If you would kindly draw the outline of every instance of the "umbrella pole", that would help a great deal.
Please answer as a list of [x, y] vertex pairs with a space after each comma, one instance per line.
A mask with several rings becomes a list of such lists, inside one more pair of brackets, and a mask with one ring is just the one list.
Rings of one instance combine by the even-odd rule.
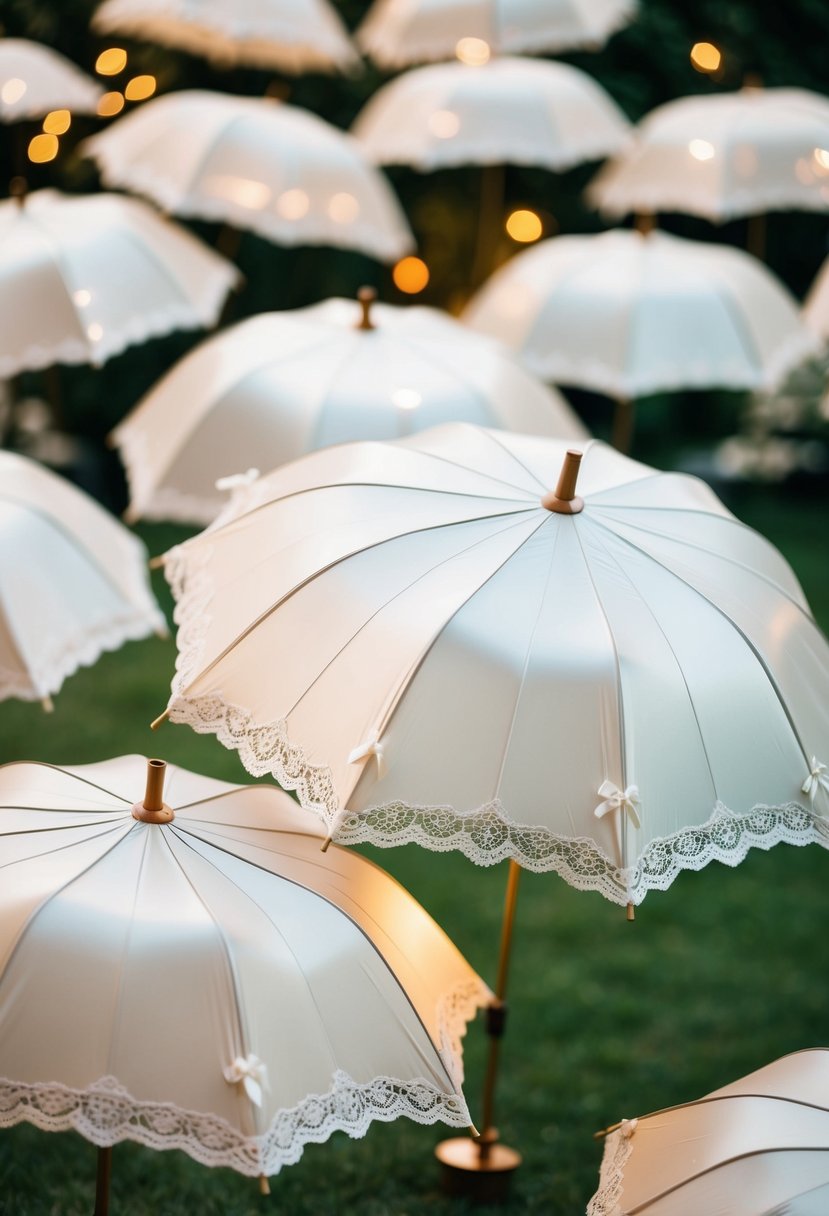
[[97, 1155], [96, 1192], [94, 1216], [109, 1216], [109, 1196], [112, 1161], [112, 1146], [98, 1148]]
[[479, 287], [493, 272], [501, 220], [503, 216], [505, 189], [505, 166], [501, 164], [489, 164], [482, 167], [477, 238], [471, 275], [471, 285], [473, 289]]
[[747, 251], [752, 255], [760, 260], [765, 262], [767, 239], [767, 222], [765, 214], [756, 214], [749, 216], [747, 226]]
[[633, 400], [619, 397], [615, 401], [612, 436], [612, 445], [618, 451], [624, 454], [629, 454], [633, 437], [635, 417], [635, 404]]

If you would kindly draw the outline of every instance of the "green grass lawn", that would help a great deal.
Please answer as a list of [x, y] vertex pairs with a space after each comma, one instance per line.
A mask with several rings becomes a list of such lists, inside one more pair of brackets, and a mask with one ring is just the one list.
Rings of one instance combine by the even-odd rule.
[[[498, 1119], [503, 1139], [524, 1153], [507, 1213], [581, 1213], [596, 1184], [601, 1149], [591, 1132], [613, 1120], [700, 1095], [791, 1050], [829, 1043], [829, 936], [823, 931], [829, 902], [829, 859], [823, 849], [780, 847], [769, 853], [755, 852], [734, 872], [715, 863], [699, 874], [682, 874], [666, 894], [651, 893], [631, 926], [621, 910], [596, 895], [576, 892], [554, 875], [524, 875], [519, 902], [511, 990], [511, 1020], [504, 1048]], [[157, 1154], [130, 1144], [114, 1151], [113, 1213], [130, 1216], [249, 1216], [270, 1211], [293, 1214], [359, 1213], [364, 1216], [464, 1213], [466, 1204], [441, 1197], [431, 1147], [446, 1133], [401, 1121], [373, 1127], [361, 1142], [337, 1134], [325, 1145], [308, 1147], [300, 1163], [274, 1179], [271, 1199], [259, 1198], [255, 1184], [226, 1170], [210, 1171], [178, 1153]], [[154, 737], [147, 725], [164, 707], [173, 666], [174, 643], [154, 640], [129, 645], [68, 680], [52, 715], [14, 701], [0, 705], [0, 759], [81, 763], [132, 751], [147, 752], [224, 779], [249, 780], [233, 753], [183, 727], [167, 725]], [[389, 851], [368, 850], [428, 908], [487, 979], [493, 980], [506, 866], [480, 870], [459, 856], [430, 854], [411, 846]], [[88, 1216], [92, 1208], [96, 1150], [73, 1134], [50, 1135], [24, 1125], [0, 1134], [0, 1213], [18, 1216]], [[739, 513], [762, 529], [790, 558], [825, 629], [829, 623], [829, 534], [826, 504], [757, 492], [742, 498]], [[485, 1038], [476, 1024], [467, 1035], [467, 1096], [477, 1112]], [[152, 552], [158, 552], [183, 533], [149, 526], [142, 531]]]

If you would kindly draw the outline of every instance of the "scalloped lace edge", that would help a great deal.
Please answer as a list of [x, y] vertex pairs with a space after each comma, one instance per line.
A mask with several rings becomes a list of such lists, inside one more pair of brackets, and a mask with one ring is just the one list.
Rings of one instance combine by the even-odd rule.
[[624, 1170], [633, 1150], [633, 1136], [626, 1136], [619, 1129], [607, 1137], [600, 1170], [599, 1187], [587, 1206], [586, 1216], [620, 1216], [619, 1205], [622, 1196]]
[[[696, 215], [716, 224], [722, 224], [741, 217], [763, 213], [770, 210], [791, 210], [826, 211], [826, 202], [819, 187], [809, 194], [803, 186], [794, 191], [789, 187], [764, 187], [733, 191], [722, 199], [712, 198], [710, 192], [689, 189], [675, 195], [666, 190], [664, 185], [619, 185], [615, 182], [603, 181], [598, 175], [588, 185], [584, 193], [587, 204], [607, 218], [618, 220], [629, 214], [642, 211], [658, 213], [673, 212]], [[609, 166], [607, 171], [608, 177], [615, 166]], [[603, 178], [605, 172], [603, 168], [599, 173]]]
[[125, 517], [129, 519], [142, 519], [156, 521], [168, 521], [209, 526], [227, 505], [227, 496], [217, 492], [214, 500], [180, 491], [173, 487], [156, 484], [144, 430], [129, 425], [128, 419], [112, 431], [111, 438], [118, 451], [125, 472], [129, 494], [129, 507]]

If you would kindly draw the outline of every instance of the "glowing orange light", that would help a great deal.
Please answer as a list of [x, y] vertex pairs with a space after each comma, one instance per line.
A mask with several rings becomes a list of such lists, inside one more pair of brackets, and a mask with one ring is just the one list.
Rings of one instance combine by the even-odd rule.
[[127, 61], [127, 52], [122, 48], [113, 47], [101, 52], [96, 60], [95, 69], [100, 75], [117, 75], [125, 68]]
[[64, 109], [49, 112], [43, 121], [43, 130], [45, 133], [57, 136], [65, 133], [69, 128], [71, 124], [71, 115], [69, 110]]
[[704, 73], [712, 73], [718, 70], [722, 61], [722, 55], [720, 51], [714, 44], [707, 42], [698, 42], [691, 48], [690, 57], [692, 66], [698, 71]]
[[430, 276], [428, 267], [422, 259], [414, 256], [407, 256], [402, 259], [394, 266], [392, 274], [394, 283], [399, 290], [407, 294], [416, 294], [424, 290], [428, 284]]
[[97, 110], [98, 115], [102, 117], [111, 117], [117, 115], [124, 108], [125, 100], [123, 94], [119, 92], [107, 92], [99, 100]]
[[35, 136], [28, 145], [28, 158], [33, 163], [45, 163], [52, 160], [57, 156], [59, 145], [57, 137], [52, 134], [46, 133]]
[[124, 91], [127, 101], [139, 101], [144, 100], [150, 97], [155, 93], [157, 85], [156, 78], [152, 75], [140, 75], [131, 79], [127, 84]]
[[522, 243], [530, 243], [539, 239], [543, 233], [543, 225], [539, 216], [533, 211], [526, 209], [519, 209], [512, 212], [508, 217], [505, 224], [506, 231], [513, 240]]

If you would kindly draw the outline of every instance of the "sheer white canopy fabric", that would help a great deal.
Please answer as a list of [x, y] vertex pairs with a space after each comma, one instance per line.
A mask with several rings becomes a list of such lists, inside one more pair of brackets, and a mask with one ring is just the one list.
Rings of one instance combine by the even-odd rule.
[[237, 750], [249, 772], [272, 773], [322, 818], [336, 839], [390, 845], [414, 841], [434, 850], [458, 849], [483, 866], [510, 858], [535, 871], [556, 870], [571, 883], [620, 903], [640, 902], [650, 888], [665, 889], [682, 868], [700, 868], [713, 858], [736, 865], [751, 846], [828, 840], [829, 651], [788, 565], [769, 543], [735, 519], [704, 484], [687, 476], [658, 473], [594, 441], [586, 445], [578, 488], [585, 510], [573, 516], [549, 512], [540, 501], [563, 467], [564, 442], [449, 424], [398, 443], [342, 445], [288, 465], [249, 487], [223, 525], [169, 552], [165, 568], [177, 598], [179, 662], [167, 714]]
[[101, 34], [121, 34], [179, 48], [214, 61], [223, 66], [244, 65], [292, 72], [345, 70], [359, 61], [339, 15], [328, 0], [106, 0], [93, 15], [91, 27]]
[[299, 1159], [306, 1143], [324, 1141], [336, 1129], [361, 1137], [372, 1121], [405, 1116], [424, 1123], [469, 1124], [462, 1091], [460, 1041], [467, 1020], [491, 994], [436, 924], [390, 876], [352, 851], [335, 849], [323, 856], [312, 822], [284, 792], [265, 786], [236, 787], [172, 767], [164, 799], [176, 812], [169, 825], [136, 821], [131, 806], [143, 800], [145, 758], [129, 756], [66, 770], [38, 764], [13, 764], [0, 769], [0, 1008], [0, 1128], [26, 1120], [46, 1130], [74, 1129], [101, 1147], [129, 1138], [156, 1149], [179, 1148], [208, 1166], [226, 1165], [248, 1175], [271, 1174]]
[[71, 61], [51, 48], [29, 40], [13, 38], [0, 38], [0, 121], [8, 123], [44, 116], [52, 110], [65, 108], [78, 113], [95, 114], [102, 90], [95, 82]]
[[9, 452], [0, 452], [0, 701], [10, 697], [38, 701], [58, 692], [65, 678], [82, 666], [93, 664], [104, 651], [117, 649], [126, 641], [166, 632], [166, 622], [151, 592], [147, 571], [147, 553], [142, 543], [88, 495], [29, 459]]
[[798, 305], [784, 285], [759, 261], [738, 249], [677, 238], [661, 232], [618, 231], [586, 236], [561, 236], [535, 245], [513, 257], [490, 278], [468, 304], [462, 319], [478, 332], [496, 336], [511, 348], [526, 368], [543, 379], [587, 387], [609, 395], [628, 399], [658, 391], [690, 388], [768, 389], [776, 386], [792, 367], [819, 349], [819, 343], [803, 323]]
[[600, 49], [609, 37], [633, 18], [637, 9], [636, 0], [413, 0], [376, 0], [356, 34], [356, 40], [366, 54], [383, 68], [396, 69], [418, 63], [455, 57], [457, 44], [464, 38], [478, 38], [499, 53], [515, 54], [575, 49]]
[[602, 158], [622, 150], [629, 138], [629, 122], [608, 93], [586, 73], [566, 64], [504, 56], [479, 67], [458, 63], [438, 64], [409, 71], [380, 88], [359, 114], [351, 129], [371, 159], [378, 164], [407, 164], [424, 171], [470, 163], [487, 164], [513, 163], [563, 170], [584, 161]]
[[631, 212], [678, 212], [698, 215], [716, 222], [773, 210], [799, 209], [821, 211], [829, 210], [829, 98], [798, 88], [745, 88], [733, 94], [693, 96], [669, 102], [648, 114], [636, 128], [637, 138], [620, 157], [602, 168], [588, 189], [588, 199], [607, 216], [620, 217]]
[[335, 299], [305, 309], [258, 315], [220, 333], [186, 356], [112, 433], [128, 471], [131, 516], [211, 522], [227, 502], [227, 495], [215, 487], [218, 479], [250, 469], [270, 470], [320, 447], [362, 439], [395, 439], [445, 421], [464, 421], [555, 437], [584, 440], [588, 433], [563, 398], [531, 377], [497, 344], [470, 332], [447, 315], [431, 309], [373, 304], [369, 329], [360, 328], [361, 306], [353, 301]]
[[129, 346], [175, 330], [212, 326], [228, 293], [240, 280], [234, 266], [179, 226], [157, 215], [146, 203], [112, 194], [69, 196], [47, 188], [19, 200], [0, 201], [0, 296], [4, 320], [0, 330], [0, 378], [58, 363], [100, 365]]
[[810, 288], [803, 305], [802, 315], [805, 322], [813, 332], [819, 336], [824, 344], [829, 340], [829, 257], [822, 265]]
[[185, 90], [153, 99], [84, 143], [85, 152], [96, 160], [106, 184], [144, 194], [165, 209], [179, 215], [227, 222], [283, 245], [325, 244], [362, 251], [381, 260], [394, 261], [415, 244], [403, 212], [386, 178], [368, 160], [360, 143], [310, 112], [267, 98], [237, 97], [203, 90]]
[[606, 1139], [599, 1190], [588, 1205], [588, 1216], [691, 1216], [700, 1212], [713, 1216], [824, 1216], [829, 1197], [829, 1051], [813, 1049], [790, 1054], [701, 1099], [625, 1122]]

